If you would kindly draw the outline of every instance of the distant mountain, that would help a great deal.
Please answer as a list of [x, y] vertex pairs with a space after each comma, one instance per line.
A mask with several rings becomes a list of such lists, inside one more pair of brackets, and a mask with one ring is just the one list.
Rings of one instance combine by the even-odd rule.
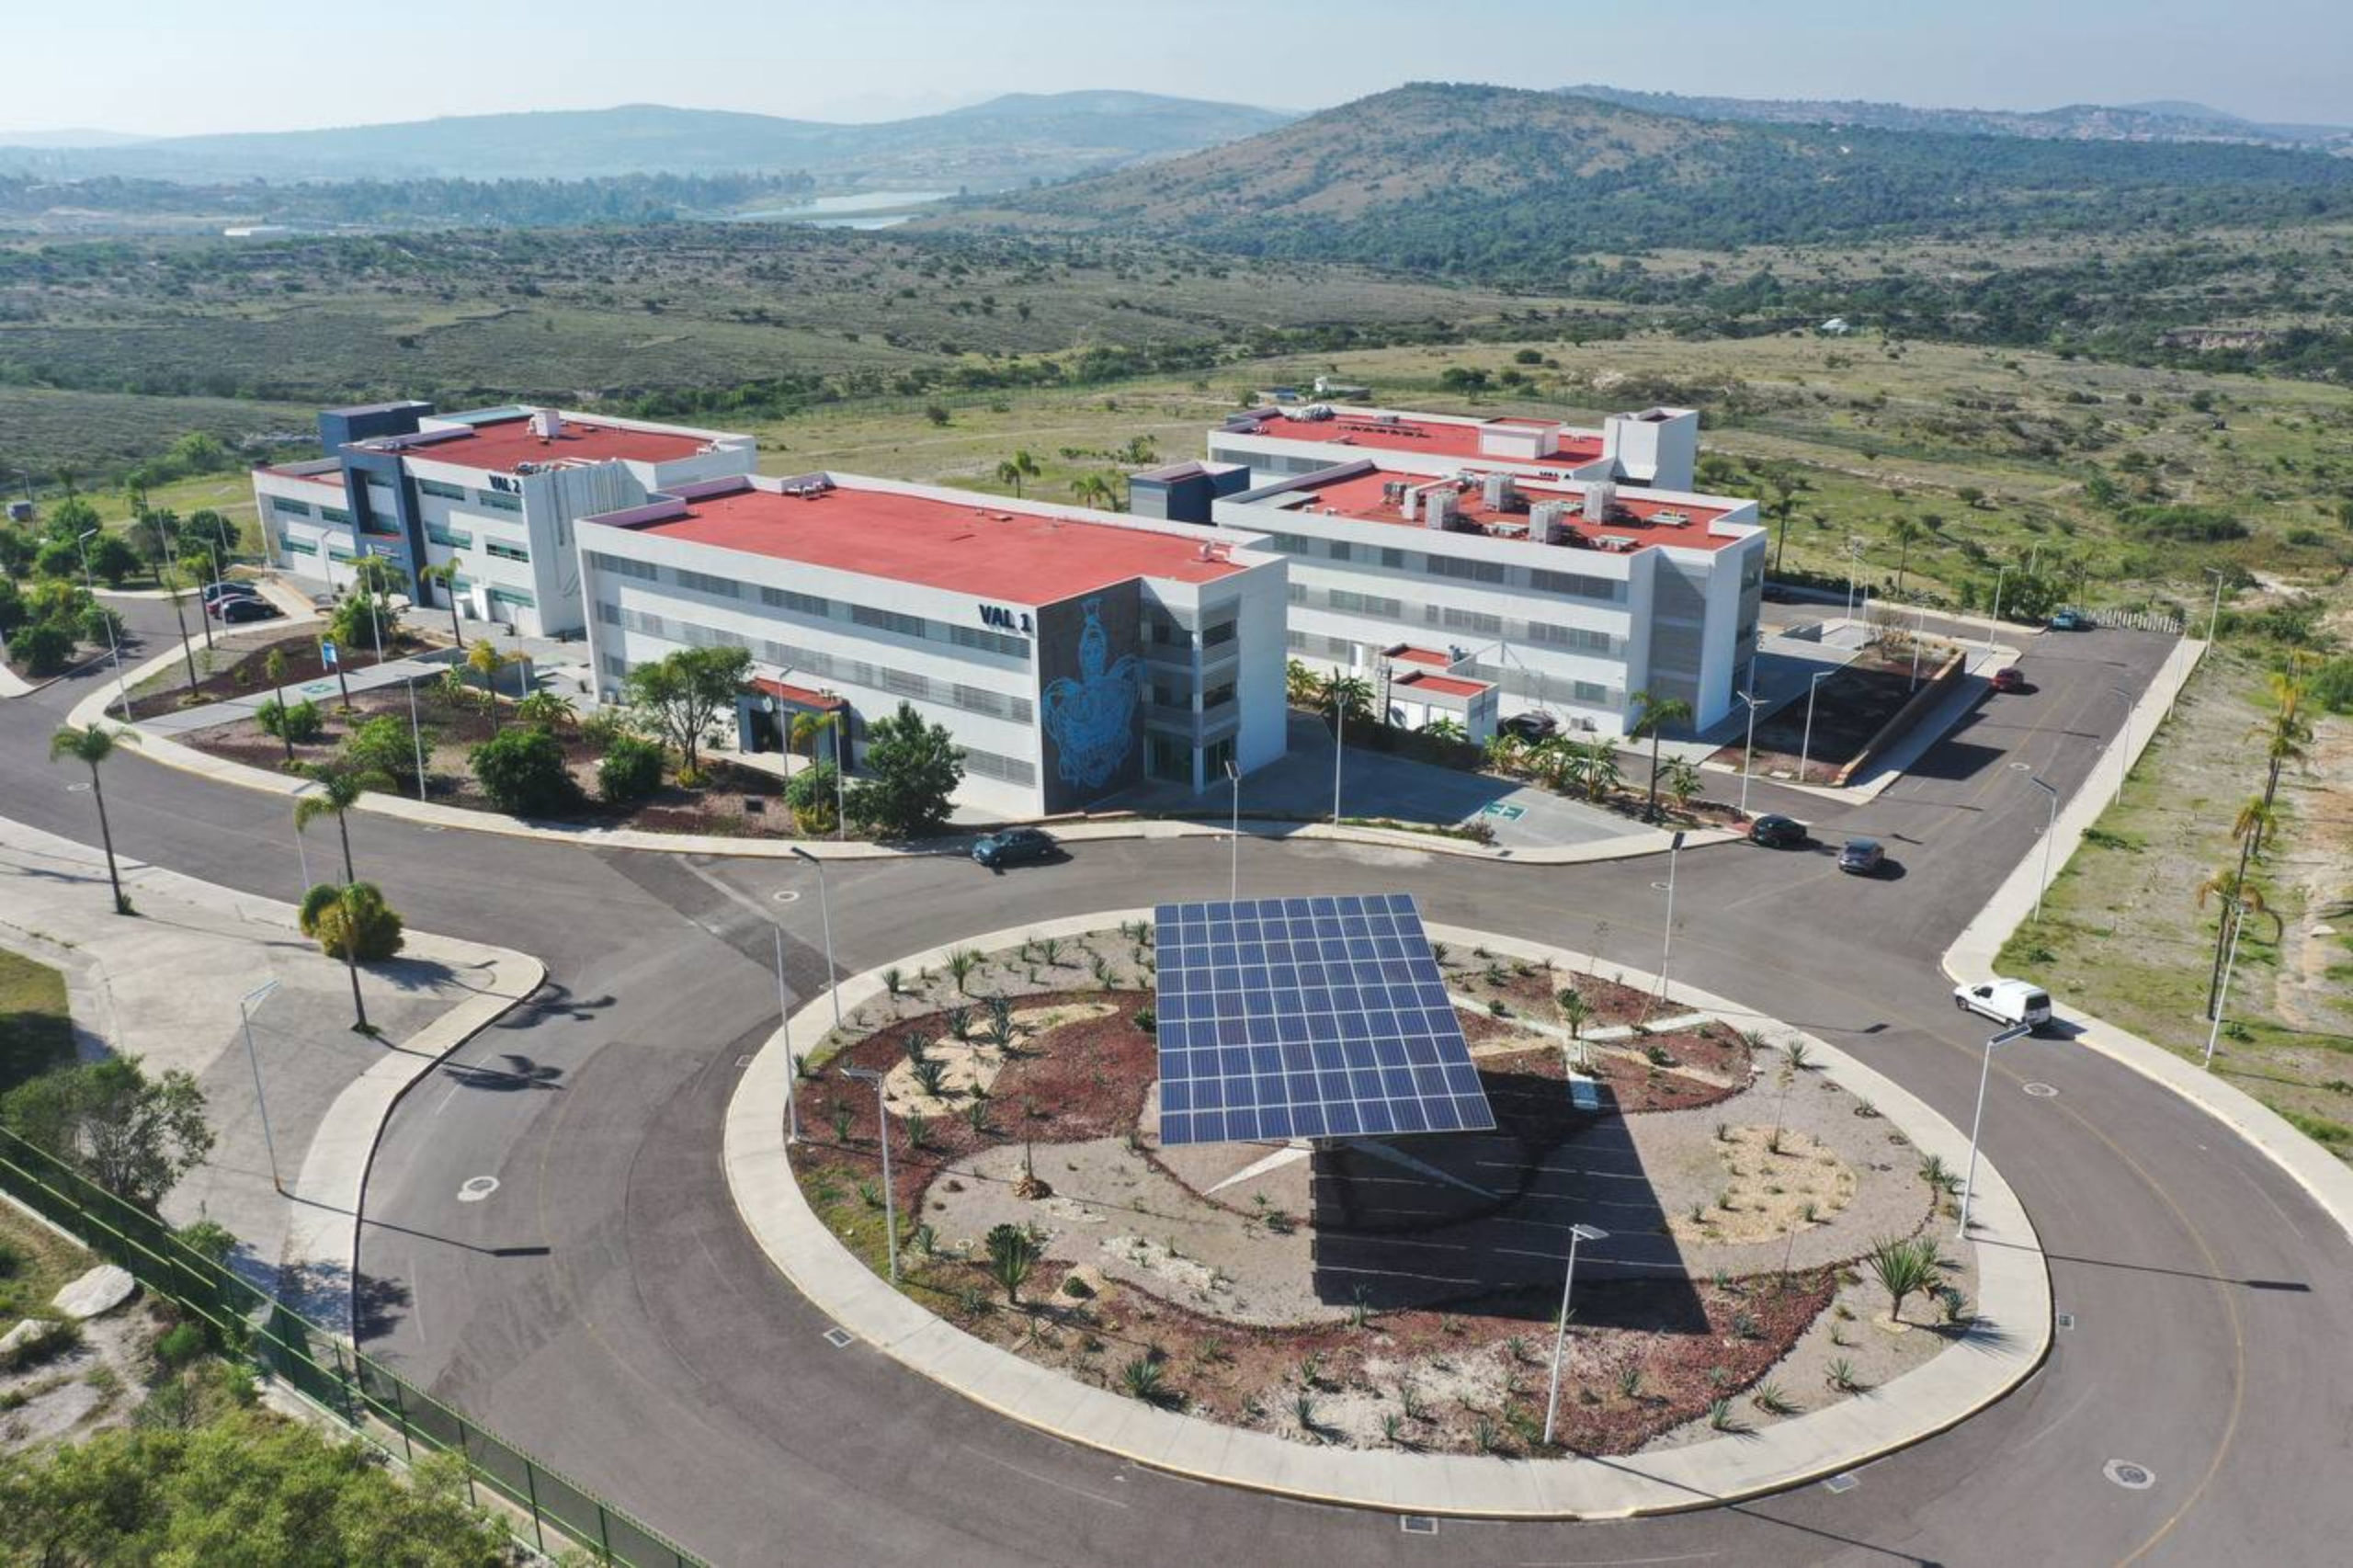
[[315, 131], [202, 135], [101, 147], [0, 145], [0, 172], [65, 179], [116, 176], [190, 182], [466, 178], [578, 178], [643, 174], [717, 175], [755, 171], [801, 170], [835, 185], [1000, 187], [1188, 152], [1272, 128], [1290, 118], [1277, 111], [1138, 93], [1099, 92], [1009, 96], [947, 113], [869, 124], [837, 124], [736, 112], [637, 105], [603, 109], [483, 115]]
[[0, 131], [0, 145], [43, 149], [79, 149], [118, 147], [137, 144], [151, 139], [136, 135], [93, 128], [67, 128], [43, 131]]
[[2040, 111], [1926, 108], [1861, 100], [1757, 99], [1677, 95], [1586, 84], [1559, 89], [1564, 94], [1651, 112], [1702, 120], [1811, 125], [2055, 140], [2219, 142], [2353, 152], [2353, 127], [2263, 124], [2194, 102], [2165, 100], [2118, 106], [2078, 104]]
[[2353, 161], [2251, 146], [2122, 143], [1714, 121], [1649, 112], [1575, 95], [1461, 85], [1415, 84], [1311, 115], [1242, 142], [1051, 187], [957, 204], [924, 226], [1130, 233], [1256, 255], [1359, 262], [1425, 272], [1556, 280], [1612, 253], [1806, 243], [1905, 232], [1949, 233], [1980, 227], [2117, 230], [2149, 222], [2301, 220], [2353, 213]]

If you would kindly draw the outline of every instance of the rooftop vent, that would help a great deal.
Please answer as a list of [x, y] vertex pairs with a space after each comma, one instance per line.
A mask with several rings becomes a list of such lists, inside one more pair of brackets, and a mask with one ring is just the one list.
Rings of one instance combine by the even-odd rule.
[[533, 411], [529, 417], [529, 426], [533, 434], [543, 440], [553, 439], [563, 434], [564, 423], [559, 411], [552, 408], [540, 408]]

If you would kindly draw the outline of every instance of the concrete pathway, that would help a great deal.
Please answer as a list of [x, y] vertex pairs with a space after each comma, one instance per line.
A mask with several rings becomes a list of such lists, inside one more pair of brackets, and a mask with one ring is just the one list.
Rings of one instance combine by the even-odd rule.
[[[2353, 1237], [2353, 1168], [2250, 1095], [2172, 1051], [2069, 1006], [2064, 996], [2053, 996], [2054, 1013], [2076, 1041], [2175, 1091], [2222, 1122], [2296, 1181]], [[2109, 791], [2095, 786], [2079, 790], [2061, 807], [2050, 854], [2029, 853], [1942, 958], [1942, 968], [1958, 983], [1973, 983], [1994, 977], [1996, 956], [2008, 937], [2032, 914], [2047, 859], [2054, 881], [2109, 804]], [[2135, 706], [2130, 719], [2131, 749], [2127, 772], [2147, 748], [2206, 649], [2205, 642], [2186, 639]]]
[[[342, 683], [331, 675], [288, 687], [289, 701], [311, 700], [328, 706], [337, 701], [346, 687], [354, 695], [414, 681], [438, 680], [459, 658], [453, 650], [437, 650], [376, 664], [370, 655], [361, 655], [368, 661], [345, 669]], [[238, 696], [195, 708], [167, 711], [141, 720], [138, 727], [151, 734], [175, 735], [249, 719], [264, 705], [275, 699], [277, 694], [266, 686]]]
[[[789, 1166], [782, 1111], [797, 1058], [806, 1056], [830, 1030], [833, 1000], [823, 994], [802, 1006], [753, 1059], [728, 1106], [722, 1160], [739, 1214], [779, 1271], [835, 1321], [906, 1366], [997, 1412], [1063, 1437], [1158, 1470], [1286, 1496], [1404, 1513], [1499, 1518], [1609, 1518], [1682, 1510], [1770, 1492], [1847, 1470], [1948, 1429], [2011, 1391], [2043, 1360], [2053, 1331], [2048, 1271], [2031, 1224], [2006, 1181], [1981, 1162], [1974, 1203], [1979, 1325], [1945, 1352], [1875, 1391], [1746, 1434], [1614, 1459], [1507, 1462], [1476, 1456], [1318, 1448], [1161, 1410], [1083, 1383], [968, 1335], [901, 1294], [842, 1246], [808, 1207]], [[1958, 1169], [1967, 1159], [1967, 1139], [1911, 1093], [1830, 1044], [1705, 993], [1676, 983], [1666, 993], [1678, 1005], [1805, 1045], [1828, 1075], [1871, 1102], [1925, 1153]], [[1112, 910], [965, 938], [956, 945], [986, 951], [1032, 937], [1072, 936], [1152, 915], [1148, 909]], [[1431, 926], [1431, 937], [1575, 969], [1588, 966], [1584, 956], [1470, 930]], [[880, 969], [843, 981], [835, 991], [845, 1013], [885, 993]], [[946, 948], [898, 959], [900, 970], [943, 965]], [[1655, 987], [1656, 978], [1624, 971], [1626, 983]]]
[[[520, 953], [411, 932], [401, 958], [363, 969], [363, 992], [378, 1040], [354, 1034], [347, 971], [296, 930], [294, 910], [134, 861], [121, 861], [122, 880], [138, 918], [112, 915], [102, 852], [0, 818], [0, 943], [65, 972], [79, 1054], [86, 1061], [111, 1052], [139, 1057], [151, 1073], [182, 1069], [199, 1080], [217, 1142], [210, 1157], [170, 1192], [163, 1211], [177, 1226], [210, 1218], [239, 1236], [232, 1266], [311, 1318], [345, 1334], [369, 1304], [352, 1296], [360, 1194], [380, 1127], [403, 1091], [540, 983], [542, 966]], [[248, 1055], [238, 1001], [267, 985], [276, 988], [250, 1004], [253, 1051]]]

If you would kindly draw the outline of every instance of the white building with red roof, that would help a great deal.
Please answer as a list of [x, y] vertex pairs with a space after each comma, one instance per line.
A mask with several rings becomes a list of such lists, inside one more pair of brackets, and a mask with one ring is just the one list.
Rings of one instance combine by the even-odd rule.
[[1668, 491], [1688, 491], [1695, 480], [1699, 415], [1688, 409], [1654, 408], [1608, 416], [1599, 430], [1580, 429], [1558, 421], [1522, 416], [1476, 417], [1318, 403], [1305, 406], [1270, 405], [1237, 413], [1209, 436], [1211, 461], [1247, 467], [1254, 485], [1308, 472], [1361, 455], [1400, 471], [1437, 476], [1467, 468], [1494, 469], [1550, 480], [1611, 480]]
[[1285, 745], [1284, 562], [1246, 534], [878, 479], [815, 472], [787, 479], [733, 478], [675, 486], [637, 505], [581, 519], [578, 567], [599, 695], [617, 700], [629, 670], [682, 647], [735, 645], [752, 652], [754, 685], [738, 704], [738, 737], [747, 750], [779, 748], [796, 711], [839, 713], [847, 722], [855, 776], [870, 723], [904, 702], [949, 729], [965, 753], [964, 804], [1005, 815], [1036, 816], [1085, 808], [1151, 780], [1196, 791], [1223, 780], [1227, 761], [1246, 774], [1282, 756]]
[[[669, 486], [752, 472], [756, 449], [752, 437], [552, 410], [505, 407], [439, 415], [426, 403], [401, 403], [324, 411], [319, 418], [324, 459], [255, 470], [256, 498], [270, 562], [296, 574], [337, 587], [349, 582], [359, 556], [392, 560], [416, 604], [449, 608], [536, 636], [579, 631], [585, 623], [572, 532], [579, 517], [633, 505]], [[426, 581], [422, 572], [447, 565], [456, 574], [449, 583]]]

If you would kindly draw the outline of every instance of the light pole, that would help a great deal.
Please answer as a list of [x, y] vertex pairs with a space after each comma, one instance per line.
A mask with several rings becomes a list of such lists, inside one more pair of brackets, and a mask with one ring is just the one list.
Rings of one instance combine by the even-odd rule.
[[2119, 762], [2117, 779], [2111, 804], [2119, 802], [2131, 764], [2131, 723], [2134, 701], [2131, 694], [2120, 687], [2111, 686], [2109, 690], [2124, 703], [2124, 722], [2118, 744]]
[[830, 927], [829, 903], [826, 881], [823, 862], [799, 845], [792, 845], [790, 850], [793, 856], [810, 864], [815, 869], [820, 886], [821, 919], [825, 948], [826, 981], [831, 996], [835, 1029], [838, 1031], [842, 1026], [839, 994]]
[[1756, 714], [1763, 702], [1753, 693], [1753, 676], [1750, 690], [1737, 694], [1747, 707], [1746, 738], [1744, 750], [1743, 782], [1739, 809], [1743, 816], [1747, 815], [1750, 782], [1753, 769], [1754, 740]]
[[416, 678], [413, 676], [405, 683], [411, 714], [413, 748], [417, 779], [418, 799], [422, 801], [426, 799], [426, 772], [421, 741], [421, 733], [415, 692]]
[[2218, 629], [2220, 602], [2227, 575], [2222, 569], [2208, 567], [2204, 571], [2216, 579], [2210, 617], [2208, 642], [2210, 645], [2214, 642]]
[[2044, 892], [2052, 880], [2051, 858], [2052, 842], [2055, 838], [2055, 816], [2059, 797], [2056, 789], [2037, 776], [2029, 774], [2028, 782], [2045, 792], [2048, 801], [2042, 874], [2038, 883], [2034, 917], [2038, 926], [2041, 917]]
[[1990, 1062], [1994, 1049], [2031, 1033], [2033, 1026], [2022, 1024], [1999, 1031], [1985, 1040], [1981, 1068], [1981, 1079], [1972, 1122], [1970, 1157], [1961, 1202], [1958, 1235], [1965, 1238], [1968, 1231], [1973, 1191], [1974, 1176], [1978, 1162], [1978, 1148], [1986, 1088], [1990, 1074]]
[[240, 997], [239, 1004], [244, 1036], [256, 1088], [257, 1107], [274, 1190], [283, 1195], [285, 1190], [278, 1173], [264, 1092], [263, 1080], [252, 1031], [251, 1009], [278, 988], [279, 981], [272, 979]]
[[1668, 986], [1668, 969], [1671, 959], [1677, 864], [1685, 833], [1678, 829], [1671, 835], [1669, 875], [1667, 879], [1665, 917], [1659, 985], [1659, 995], [1662, 1002], [1665, 1001]]
[[307, 869], [307, 853], [302, 832], [298, 820], [295, 827], [294, 837], [298, 852], [298, 862], [301, 868], [301, 886], [306, 896], [313, 884]]
[[1813, 721], [1816, 691], [1820, 683], [1833, 675], [1836, 671], [1817, 672], [1811, 677], [1808, 689], [1806, 716], [1802, 744], [1801, 767], [1796, 780], [1802, 785], [1807, 781], [1810, 760], [1811, 728]]
[[878, 1142], [881, 1153], [881, 1171], [886, 1217], [886, 1242], [888, 1252], [890, 1281], [895, 1286], [900, 1278], [895, 1234], [895, 1204], [892, 1183], [887, 1099], [884, 1090], [884, 1074], [877, 1069], [846, 1065], [841, 1069], [845, 1076], [874, 1084], [878, 1100]]
[[2000, 616], [2000, 607], [2007, 569], [2006, 564], [1997, 569], [1997, 582], [1989, 619], [1985, 648], [1988, 653], [1992, 651]]
[[835, 708], [831, 718], [831, 733], [836, 778], [836, 841], [847, 840], [845, 731], [847, 723], [847, 708]]
[[1229, 758], [1223, 765], [1232, 788], [1233, 806], [1230, 831], [1230, 903], [1238, 903], [1238, 845], [1239, 771], [1234, 762]]
[[2222, 978], [2201, 1063], [2203, 1070], [2211, 1070], [2225, 1010], [2236, 952], [2244, 924], [2245, 907], [2243, 900], [2234, 897], [2228, 912], [2232, 926]]
[[94, 608], [97, 608], [104, 618], [113, 670], [117, 676], [119, 699], [125, 724], [131, 722], [118, 640], [114, 629], [112, 614], [98, 605], [87, 556], [86, 541], [101, 530], [95, 527], [80, 533], [76, 540], [86, 591]]
[[1343, 676], [1336, 685], [1334, 692], [1335, 716], [1335, 756], [1333, 823], [1336, 827], [1340, 824], [1342, 795], [1342, 766], [1344, 756], [1345, 713], [1348, 690], [1347, 682], [1354, 677]]
[[786, 1091], [787, 1144], [798, 1142], [797, 1099], [798, 1062], [791, 1047], [789, 1032], [789, 1000], [781, 926], [773, 926], [775, 966], [779, 1014], [779, 1030], [786, 1032], [785, 1043], [788, 1074]]
[[1926, 600], [1922, 599], [1918, 604], [1914, 642], [1910, 687], [1909, 690], [1916, 691], [1918, 684], [1918, 675], [1925, 637]]
[[1570, 1226], [1570, 1241], [1560, 1313], [1556, 1324], [1556, 1341], [1552, 1370], [1543, 1442], [1548, 1448], [1553, 1441], [1558, 1399], [1577, 1249], [1581, 1242], [1597, 1243], [1608, 1239], [1608, 1233], [1591, 1225], [1577, 1223]]

